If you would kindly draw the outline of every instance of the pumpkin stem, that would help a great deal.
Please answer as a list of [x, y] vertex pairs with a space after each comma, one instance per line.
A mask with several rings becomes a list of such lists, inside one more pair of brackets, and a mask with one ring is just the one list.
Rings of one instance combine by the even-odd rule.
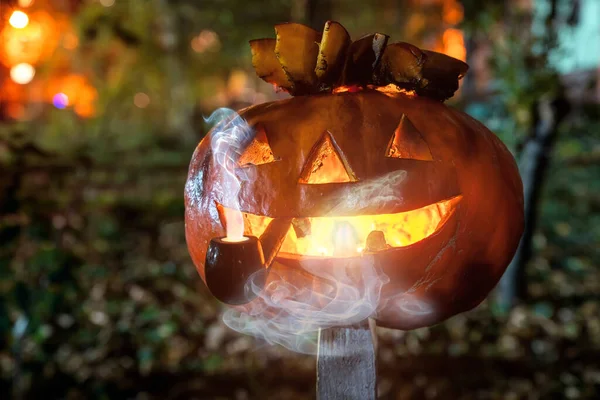
[[441, 53], [421, 49], [408, 43], [400, 42], [388, 44], [389, 36], [377, 33], [352, 41], [346, 29], [336, 21], [327, 21], [322, 33], [299, 23], [288, 23], [275, 25], [276, 39], [259, 39], [250, 41], [253, 65], [258, 77], [295, 96], [349, 91], [344, 88], [375, 88], [394, 85], [400, 90], [413, 92], [418, 95], [443, 101], [453, 96], [458, 87], [458, 82], [466, 73], [469, 67], [466, 63]]

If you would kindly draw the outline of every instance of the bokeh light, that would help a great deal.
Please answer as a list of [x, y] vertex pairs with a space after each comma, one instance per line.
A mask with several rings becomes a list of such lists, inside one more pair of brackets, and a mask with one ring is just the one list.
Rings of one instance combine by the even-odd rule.
[[23, 28], [17, 28], [8, 24], [0, 32], [0, 62], [9, 67], [19, 63], [28, 63], [34, 65], [52, 56], [62, 34], [69, 26], [67, 22], [59, 21], [46, 11], [41, 10], [29, 13], [29, 23]]
[[63, 47], [66, 49], [71, 50], [76, 49], [79, 43], [79, 40], [76, 34], [70, 32], [70, 33], [65, 34], [63, 38]]
[[451, 25], [457, 25], [463, 20], [464, 16], [464, 10], [462, 5], [458, 1], [452, 0], [444, 3], [443, 10], [443, 21]]
[[21, 63], [12, 67], [10, 71], [10, 76], [13, 81], [19, 84], [26, 84], [32, 81], [35, 74], [35, 68], [31, 65], [27, 63]]
[[213, 51], [217, 51], [220, 47], [220, 41], [217, 33], [213, 31], [209, 30], [203, 30], [197, 36], [192, 39], [191, 44], [192, 49], [196, 52], [200, 53], [204, 52], [208, 50]]
[[19, 0], [18, 3], [19, 7], [25, 8], [31, 6], [34, 2], [34, 0]]
[[466, 61], [466, 49], [464, 39], [464, 35], [462, 31], [458, 29], [448, 29], [444, 31], [443, 36], [444, 53], [459, 60]]
[[142, 108], [146, 108], [150, 103], [150, 98], [146, 93], [140, 92], [134, 95], [134, 105], [137, 107]]
[[15, 28], [22, 29], [20, 28], [24, 28], [28, 25], [29, 21], [29, 18], [26, 13], [25, 13], [21, 11], [14, 11], [10, 17], [9, 20], [9, 24]]
[[52, 102], [55, 107], [59, 109], [63, 109], [67, 107], [69, 104], [69, 99], [67, 95], [63, 93], [57, 93], [57, 94], [53, 96], [53, 98]]
[[101, 5], [105, 7], [110, 7], [114, 5], [115, 1], [116, 0], [99, 0]]
[[94, 116], [96, 112], [96, 107], [95, 105], [98, 95], [96, 88], [92, 86], [86, 76], [78, 74], [70, 74], [58, 77], [49, 81], [47, 87], [47, 92], [54, 106], [60, 109], [70, 107], [79, 117], [88, 118]]

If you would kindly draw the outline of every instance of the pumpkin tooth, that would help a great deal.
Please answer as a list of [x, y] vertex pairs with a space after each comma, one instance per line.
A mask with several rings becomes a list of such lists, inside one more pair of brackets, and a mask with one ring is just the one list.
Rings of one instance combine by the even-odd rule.
[[379, 230], [374, 230], [369, 233], [366, 239], [366, 244], [365, 251], [370, 252], [376, 252], [384, 250], [390, 247], [387, 243], [384, 232]]
[[260, 237], [260, 241], [264, 252], [265, 265], [270, 266], [273, 260], [277, 255], [285, 239], [291, 228], [292, 218], [274, 218], [268, 225], [263, 233]]
[[294, 85], [292, 81], [285, 72], [275, 54], [276, 40], [271, 38], [251, 40], [250, 43], [252, 56], [252, 64], [258, 76], [267, 82], [275, 85], [289, 91], [294, 91]]
[[347, 51], [351, 43], [351, 39], [349, 34], [345, 28], [337, 22], [333, 21], [327, 21], [324, 27], [322, 38], [319, 49], [315, 71], [317, 78], [326, 86], [331, 86], [338, 78], [344, 66]]
[[363, 85], [371, 83], [374, 75], [378, 68], [388, 40], [389, 36], [383, 34], [375, 33], [364, 37], [353, 42], [349, 47], [347, 54], [346, 59], [341, 78], [341, 85], [345, 86], [354, 84]]
[[310, 235], [311, 233], [311, 223], [310, 218], [294, 218], [292, 222], [293, 227], [297, 238], [303, 238]]
[[296, 23], [286, 23], [275, 26], [276, 36], [275, 54], [285, 73], [294, 84], [294, 88], [295, 94], [300, 94], [316, 92], [317, 78], [315, 71], [315, 67], [322, 34], [304, 25]]

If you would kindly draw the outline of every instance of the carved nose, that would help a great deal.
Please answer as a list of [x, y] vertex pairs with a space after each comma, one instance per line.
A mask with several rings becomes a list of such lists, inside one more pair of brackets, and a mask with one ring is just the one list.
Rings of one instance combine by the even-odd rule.
[[300, 176], [299, 183], [306, 184], [316, 184], [339, 183], [356, 182], [358, 180], [348, 163], [343, 153], [335, 141], [334, 136], [326, 130], [310, 151]]

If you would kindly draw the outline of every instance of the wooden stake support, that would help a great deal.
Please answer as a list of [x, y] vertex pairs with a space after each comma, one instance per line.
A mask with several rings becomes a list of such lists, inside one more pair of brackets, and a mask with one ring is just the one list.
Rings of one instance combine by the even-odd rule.
[[330, 328], [319, 331], [317, 363], [317, 400], [376, 400], [376, 347], [374, 341], [374, 323], [371, 327], [367, 320], [355, 326], [337, 327]]

